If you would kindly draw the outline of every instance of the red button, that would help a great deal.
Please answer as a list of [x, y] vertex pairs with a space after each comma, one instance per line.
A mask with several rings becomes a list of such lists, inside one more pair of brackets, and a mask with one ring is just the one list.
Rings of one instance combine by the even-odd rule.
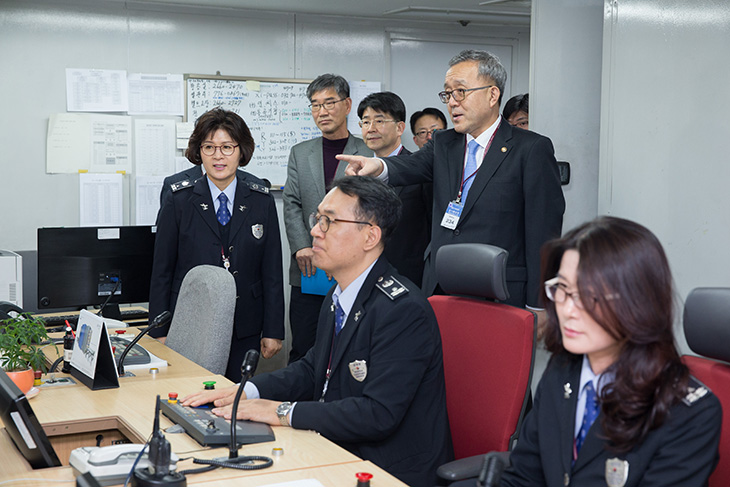
[[118, 329], [114, 331], [116, 332], [115, 333], [119, 335], [127, 333], [125, 329]]
[[372, 479], [373, 475], [369, 473], [363, 472], [359, 472], [357, 473], [356, 474], [356, 478], [360, 481], [368, 481]]
[[168, 394], [168, 398], [172, 400], [176, 400], [178, 397], [178, 393], [173, 393], [175, 392]]

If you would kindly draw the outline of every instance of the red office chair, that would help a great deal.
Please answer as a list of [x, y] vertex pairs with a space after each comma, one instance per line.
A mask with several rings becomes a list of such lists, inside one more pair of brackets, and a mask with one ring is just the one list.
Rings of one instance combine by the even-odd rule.
[[704, 357], [683, 356], [683, 361], [690, 369], [693, 375], [711, 389], [721, 402], [723, 409], [723, 420], [719, 448], [720, 461], [709, 480], [709, 487], [725, 487], [730, 485], [730, 363], [730, 346], [730, 288], [696, 288], [687, 297], [684, 308], [684, 330], [688, 345], [696, 353]]
[[436, 270], [440, 286], [447, 295], [431, 296], [429, 300], [435, 312], [442, 337], [448, 413], [456, 460], [463, 459], [455, 472], [453, 462], [439, 469], [439, 475], [450, 481], [477, 476], [484, 454], [491, 451], [509, 451], [517, 438], [522, 420], [530, 402], [530, 390], [536, 339], [536, 316], [530, 311], [492, 301], [508, 298], [505, 276], [507, 252], [500, 248], [484, 244], [454, 244], [441, 247], [436, 257]]

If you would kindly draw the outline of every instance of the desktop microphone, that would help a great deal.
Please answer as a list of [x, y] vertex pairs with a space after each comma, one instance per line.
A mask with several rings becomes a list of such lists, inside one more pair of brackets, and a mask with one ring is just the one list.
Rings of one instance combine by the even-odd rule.
[[119, 320], [121, 321], [121, 313], [118, 304], [114, 304], [106, 311], [110, 311], [106, 316], [102, 313], [107, 306], [121, 284], [121, 279], [118, 277], [112, 277], [111, 280], [115, 282], [115, 284], [111, 292], [107, 298], [96, 313], [99, 316]]
[[259, 354], [256, 350], [250, 349], [245, 356], [241, 368], [242, 378], [232, 406], [230, 443], [229, 448], [229, 461], [238, 458], [238, 446], [236, 438], [236, 433], [237, 411], [239, 403], [245, 384], [251, 377], [256, 369], [259, 358]]
[[120, 358], [117, 367], [118, 374], [120, 377], [124, 375], [124, 360], [126, 356], [138, 341], [153, 328], [164, 326], [170, 322], [172, 318], [172, 314], [168, 311], [164, 311], [154, 318], [148, 327], [143, 330], [127, 345]]
[[[232, 405], [230, 441], [229, 450], [229, 456], [227, 459], [223, 457], [214, 459], [194, 459], [193, 463], [225, 468], [231, 468], [243, 470], [257, 470], [269, 467], [273, 465], [273, 461], [270, 457], [256, 455], [250, 456], [238, 456], [238, 446], [236, 438], [236, 419], [238, 406], [245, 384], [253, 374], [256, 368], [260, 354], [255, 350], [251, 349], [246, 354], [243, 361], [241, 370], [242, 374], [242, 378]], [[263, 462], [257, 464], [253, 462]]]

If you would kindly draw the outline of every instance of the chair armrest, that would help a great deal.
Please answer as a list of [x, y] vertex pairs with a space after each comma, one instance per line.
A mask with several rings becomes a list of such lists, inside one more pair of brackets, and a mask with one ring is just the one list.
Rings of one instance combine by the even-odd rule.
[[439, 478], [452, 482], [469, 478], [474, 478], [478, 477], [481, 468], [484, 460], [484, 455], [482, 454], [453, 461], [440, 466], [437, 471], [437, 474]]

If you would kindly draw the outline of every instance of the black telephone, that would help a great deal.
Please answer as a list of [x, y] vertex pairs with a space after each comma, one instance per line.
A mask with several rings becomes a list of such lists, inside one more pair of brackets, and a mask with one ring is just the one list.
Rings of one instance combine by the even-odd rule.
[[[26, 312], [21, 308], [12, 303], [5, 301], [0, 301], [0, 321], [16, 317], [21, 314]], [[14, 315], [9, 314], [14, 312]]]

